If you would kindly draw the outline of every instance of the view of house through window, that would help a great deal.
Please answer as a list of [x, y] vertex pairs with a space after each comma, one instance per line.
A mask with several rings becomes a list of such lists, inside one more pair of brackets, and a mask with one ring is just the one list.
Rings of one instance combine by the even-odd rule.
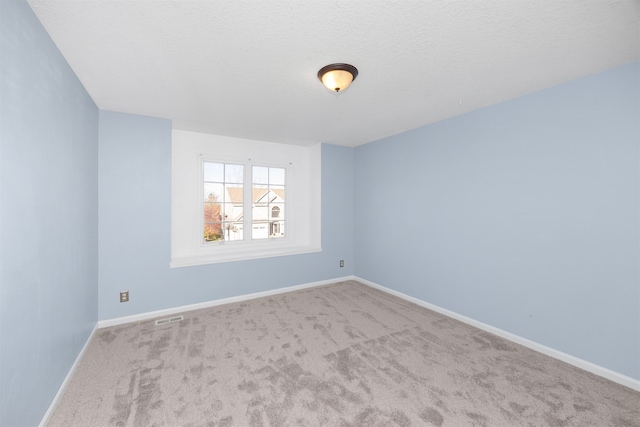
[[284, 210], [285, 198], [285, 168], [252, 166], [252, 191], [253, 195], [252, 202], [252, 239], [276, 238], [284, 237], [285, 225]]
[[[227, 241], [258, 239], [280, 238], [285, 236], [285, 168], [257, 166], [251, 167], [251, 210], [244, 210], [245, 195], [244, 170], [244, 165], [204, 161], [203, 165], [204, 175], [204, 207], [203, 238], [204, 242]], [[251, 215], [247, 222], [251, 228], [250, 236], [244, 236], [245, 214]]]
[[243, 240], [243, 212], [244, 165], [204, 162], [204, 242], [227, 240]]

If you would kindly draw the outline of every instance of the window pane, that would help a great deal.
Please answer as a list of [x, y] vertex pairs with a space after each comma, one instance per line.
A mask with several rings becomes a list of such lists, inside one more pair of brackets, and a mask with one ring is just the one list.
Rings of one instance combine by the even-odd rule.
[[269, 218], [269, 205], [266, 203], [255, 203], [252, 208], [252, 218], [253, 222], [260, 221], [267, 221]]
[[269, 236], [269, 230], [268, 225], [270, 224], [266, 221], [253, 221], [252, 232], [252, 239], [267, 239]]
[[229, 219], [229, 220], [242, 223], [244, 218], [243, 219], [244, 215], [243, 205], [238, 205], [234, 204], [233, 203], [232, 214]]
[[285, 187], [283, 186], [271, 186], [269, 187], [272, 193], [273, 193], [270, 201], [273, 202], [284, 202], [285, 200]]
[[223, 174], [224, 168], [224, 164], [220, 163], [204, 162], [204, 182], [223, 182], [224, 172]]
[[225, 202], [230, 202], [236, 204], [243, 204], [243, 189], [242, 185], [236, 184], [225, 185], [226, 194], [225, 192]]
[[207, 242], [218, 241], [223, 238], [222, 233], [222, 224], [218, 222], [219, 223], [209, 223], [205, 222], [204, 227], [204, 241]]
[[285, 169], [283, 168], [269, 168], [269, 184], [272, 185], [284, 185], [285, 183]]
[[223, 225], [224, 240], [231, 241], [242, 240], [242, 228], [238, 226], [238, 222], [224, 222]]
[[242, 220], [237, 221], [233, 222], [234, 229], [237, 230], [236, 235], [236, 240], [243, 240], [244, 238], [243, 232], [244, 224]]
[[255, 183], [252, 187], [252, 202], [256, 204], [265, 205], [269, 202], [269, 191], [268, 186], [264, 185], [255, 185]]
[[224, 190], [222, 184], [206, 183], [204, 185], [204, 202], [224, 202]]
[[253, 166], [252, 171], [252, 182], [258, 184], [268, 184], [269, 176], [269, 167]]
[[204, 203], [204, 222], [207, 223], [222, 222], [222, 213], [221, 204], [217, 203]]
[[285, 222], [286, 221], [271, 221], [270, 224], [270, 231], [269, 238], [281, 238], [285, 236], [284, 228]]
[[270, 218], [273, 219], [284, 219], [284, 204], [282, 203], [273, 203], [269, 205]]
[[244, 179], [243, 165], [225, 164], [225, 183], [243, 183]]
[[242, 216], [242, 205], [235, 205], [232, 203], [223, 203], [222, 206], [222, 210], [221, 215], [222, 221], [236, 221], [238, 215]]

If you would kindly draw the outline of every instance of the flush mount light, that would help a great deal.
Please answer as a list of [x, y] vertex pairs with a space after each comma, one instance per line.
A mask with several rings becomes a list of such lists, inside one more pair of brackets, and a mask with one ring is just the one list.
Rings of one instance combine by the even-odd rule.
[[356, 78], [358, 74], [358, 70], [353, 66], [349, 64], [340, 63], [336, 63], [325, 66], [318, 71], [318, 77], [327, 89], [337, 92], [345, 90]]

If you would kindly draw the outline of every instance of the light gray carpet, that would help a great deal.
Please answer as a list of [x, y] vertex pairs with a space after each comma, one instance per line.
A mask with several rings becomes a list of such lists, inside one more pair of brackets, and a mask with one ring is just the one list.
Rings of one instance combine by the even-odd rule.
[[457, 321], [356, 282], [351, 281], [184, 313], [184, 321], [156, 327], [151, 320], [98, 330], [51, 419], [49, 426], [511, 426], [640, 426], [640, 393], [632, 390]]

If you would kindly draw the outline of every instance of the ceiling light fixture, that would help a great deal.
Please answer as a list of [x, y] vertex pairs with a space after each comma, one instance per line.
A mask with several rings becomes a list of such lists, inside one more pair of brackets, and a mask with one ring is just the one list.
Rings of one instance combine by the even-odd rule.
[[358, 74], [358, 70], [353, 66], [349, 64], [339, 63], [334, 63], [321, 68], [318, 73], [318, 77], [327, 89], [337, 92], [342, 91], [349, 87], [353, 80], [355, 80]]

